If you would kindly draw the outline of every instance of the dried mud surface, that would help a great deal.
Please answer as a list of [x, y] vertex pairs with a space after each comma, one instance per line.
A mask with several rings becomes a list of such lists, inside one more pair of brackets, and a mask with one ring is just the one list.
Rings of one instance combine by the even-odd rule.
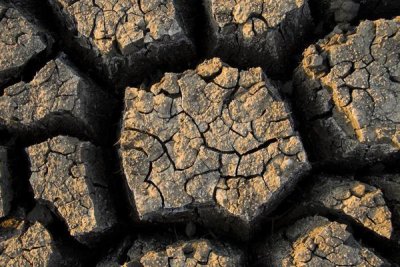
[[394, 0], [336, 0], [332, 1], [302, 0], [195, 0], [191, 1], [175, 0], [0, 0], [0, 266], [7, 266], [285, 266], [400, 266], [400, 41], [400, 4]]

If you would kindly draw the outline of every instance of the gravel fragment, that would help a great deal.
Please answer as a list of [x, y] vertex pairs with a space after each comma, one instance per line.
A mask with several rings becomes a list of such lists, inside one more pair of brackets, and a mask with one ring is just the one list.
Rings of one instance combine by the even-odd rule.
[[33, 80], [28, 83], [22, 81], [4, 89], [4, 94], [0, 96], [0, 124], [4, 125], [17, 135], [46, 133], [50, 135], [59, 133], [65, 131], [69, 131], [79, 136], [84, 136], [98, 140], [104, 140], [106, 135], [103, 126], [108, 122], [111, 109], [113, 105], [113, 99], [96, 87], [93, 82], [86, 78], [78, 71], [73, 66], [65, 57], [65, 55], [61, 55], [57, 59], [49, 61], [43, 68], [39, 70]]
[[264, 244], [257, 248], [259, 255], [259, 266], [390, 266], [384, 259], [377, 255], [370, 249], [357, 242], [349, 231], [347, 225], [336, 222], [332, 222], [323, 217], [316, 216], [302, 219], [286, 229], [276, 234]]
[[307, 0], [283, 0], [279, 1], [271, 0], [240, 0], [236, 1], [232, 0], [205, 0], [206, 12], [209, 21], [208, 32], [208, 54], [220, 57], [227, 62], [241, 67], [260, 66], [265, 70], [268, 75], [286, 75], [290, 62], [292, 54], [300, 47], [311, 30], [312, 26], [312, 20]]
[[33, 19], [29, 17], [10, 5], [2, 2], [0, 4], [0, 49], [1, 53], [0, 58], [0, 86], [1, 86], [14, 79], [20, 79], [22, 73], [24, 69], [29, 63], [50, 52], [50, 50], [54, 41], [51, 36], [35, 23]]
[[300, 138], [294, 129], [288, 106], [281, 98], [277, 90], [264, 75], [260, 68], [253, 68], [243, 71], [230, 67], [214, 58], [199, 65], [196, 70], [189, 70], [181, 74], [169, 73], [158, 83], [154, 84], [147, 90], [135, 88], [127, 88], [125, 94], [125, 107], [120, 150], [124, 172], [133, 195], [140, 219], [146, 221], [172, 221], [187, 220], [197, 212], [203, 222], [216, 226], [218, 220], [230, 218], [223, 223], [225, 230], [232, 226], [237, 233], [247, 236], [252, 224], [261, 213], [270, 211], [296, 183], [299, 177], [307, 172], [309, 165]]
[[112, 206], [104, 170], [104, 163], [101, 150], [88, 142], [82, 142], [75, 138], [63, 136], [58, 136], [47, 141], [27, 148], [27, 152], [31, 163], [31, 169], [32, 173], [30, 179], [35, 198], [46, 203], [50, 203], [64, 219], [68, 227], [70, 234], [75, 237], [78, 241], [85, 243], [90, 243], [93, 239], [111, 229], [116, 222], [115, 213]]
[[304, 53], [303, 61], [296, 70], [294, 77], [295, 97], [297, 104], [305, 119], [304, 124], [315, 152], [315, 156], [319, 159], [350, 164], [367, 164], [372, 162], [386, 160], [398, 154], [400, 146], [400, 85], [399, 81], [400, 67], [399, 61], [400, 49], [400, 16], [392, 20], [363, 21], [355, 28], [347, 26], [338, 27], [324, 39], [309, 47]]

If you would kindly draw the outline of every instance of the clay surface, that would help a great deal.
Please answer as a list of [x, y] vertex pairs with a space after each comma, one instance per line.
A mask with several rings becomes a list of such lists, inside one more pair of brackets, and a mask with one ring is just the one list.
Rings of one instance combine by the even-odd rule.
[[32, 174], [30, 178], [30, 182], [36, 199], [45, 201], [55, 208], [67, 224], [70, 234], [82, 242], [90, 242], [89, 238], [107, 231], [115, 224], [115, 213], [111, 205], [107, 182], [104, 171], [102, 154], [100, 149], [87, 142], [82, 142], [75, 138], [62, 136], [58, 136], [47, 141], [27, 148], [28, 155], [31, 163], [31, 168]]
[[270, 0], [258, 0], [254, 1], [248, 0], [230, 0], [226, 1], [222, 0], [205, 0], [204, 3], [209, 21], [208, 52], [209, 54], [218, 56], [229, 63], [241, 66], [259, 66], [265, 68], [268, 75], [284, 75], [290, 64], [290, 56], [296, 49], [306, 38], [311, 30], [312, 26], [312, 19], [307, 0], [284, 0], [280, 1]]
[[400, 0], [4, 0], [0, 1], [0, 266], [36, 266], [161, 267], [344, 266], [400, 266], [400, 16]]
[[100, 70], [108, 78], [119, 84], [129, 79], [131, 75], [135, 76], [142, 75], [148, 70], [154, 70], [155, 66], [165, 64], [172, 66], [185, 60], [191, 60], [195, 54], [193, 42], [189, 37], [190, 25], [185, 24], [189, 6], [180, 7], [180, 1], [166, 0], [151, 0], [147, 1], [131, 0], [116, 1], [96, 0], [81, 0], [77, 1], [55, 0], [48, 0], [67, 31], [68, 42], [73, 42], [84, 55], [95, 64], [101, 64], [94, 67]]
[[390, 209], [392, 214], [393, 228], [393, 232], [391, 236], [392, 239], [398, 242], [400, 239], [400, 175], [396, 174], [385, 174], [377, 176], [367, 176], [362, 178], [370, 184], [380, 189], [383, 193], [385, 197], [387, 204]]
[[338, 28], [324, 39], [309, 47], [304, 53], [302, 62], [295, 72], [295, 94], [298, 107], [302, 111], [307, 123], [306, 127], [310, 138], [318, 149], [321, 158], [333, 161], [346, 161], [356, 164], [355, 159], [363, 158], [363, 162], [379, 161], [397, 154], [400, 148], [399, 137], [400, 114], [399, 99], [400, 82], [399, 84], [400, 24], [399, 17], [392, 20], [363, 21], [355, 28], [343, 26]]
[[68, 264], [74, 264], [74, 266], [79, 266], [78, 263], [62, 254], [62, 249], [58, 248], [47, 230], [39, 223], [29, 224], [28, 222], [15, 219], [10, 219], [1, 223], [0, 228], [1, 237], [0, 240], [0, 247], [1, 251], [0, 258], [0, 264], [3, 266], [31, 266], [35, 267], [44, 266], [72, 266]]
[[200, 239], [184, 241], [182, 240], [171, 243], [167, 241], [165, 236], [156, 237], [139, 237], [128, 249], [125, 257], [126, 261], [121, 265], [111, 261], [103, 261], [97, 266], [102, 267], [109, 266], [113, 267], [122, 266], [134, 266], [136, 265], [145, 267], [160, 266], [214, 266], [227, 267], [242, 266], [244, 263], [244, 257], [243, 253], [225, 243], [217, 242], [204, 239]]
[[264, 75], [259, 67], [243, 71], [231, 67], [214, 58], [201, 64], [194, 70], [190, 70], [181, 74], [167, 73], [160, 82], [153, 85], [147, 90], [127, 87], [125, 95], [125, 107], [121, 137], [121, 154], [124, 171], [130, 188], [133, 193], [139, 215], [142, 220], [177, 220], [186, 213], [193, 213], [195, 208], [199, 209], [200, 217], [210, 215], [202, 211], [215, 209], [219, 217], [235, 217], [245, 228], [240, 231], [249, 227], [256, 218], [265, 210], [271, 209], [307, 170], [309, 166], [300, 138], [294, 129], [288, 106], [281, 98], [277, 90]]
[[48, 33], [35, 24], [32, 18], [29, 19], [18, 10], [10, 5], [2, 2], [0, 5], [0, 50], [2, 55], [0, 57], [0, 87], [11, 80], [18, 79], [25, 67], [31, 62], [41, 56], [49, 52], [53, 44], [53, 40]]
[[31, 82], [19, 82], [4, 89], [4, 93], [0, 97], [0, 122], [17, 135], [19, 134], [23, 135], [27, 132], [43, 132], [52, 133], [69, 131], [76, 134], [93, 138], [100, 140], [104, 138], [101, 128], [103, 124], [108, 122], [111, 109], [113, 106], [113, 99], [100, 89], [90, 80], [81, 75], [66, 58], [64, 54], [56, 59], [49, 61], [35, 76]]
[[384, 259], [375, 254], [374, 251], [357, 242], [349, 231], [347, 226], [334, 221], [330, 221], [323, 217], [316, 216], [314, 217], [308, 217], [298, 221], [287, 229], [279, 233], [267, 241], [266, 245], [259, 248], [260, 256], [260, 266], [388, 266]]
[[350, 217], [365, 227], [382, 236], [390, 239], [393, 233], [392, 220], [392, 215], [385, 201], [384, 197], [386, 197], [381, 190], [373, 186], [357, 181], [351, 180], [350, 177], [329, 177], [323, 176], [318, 178], [320, 182], [315, 186], [311, 192], [312, 203], [327, 209]]

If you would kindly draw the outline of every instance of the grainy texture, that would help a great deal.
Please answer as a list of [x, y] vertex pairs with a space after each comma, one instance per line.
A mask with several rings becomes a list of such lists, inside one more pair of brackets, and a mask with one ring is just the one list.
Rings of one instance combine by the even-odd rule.
[[7, 148], [3, 147], [0, 147], [0, 218], [4, 217], [4, 216], [8, 215], [9, 212], [11, 207], [11, 203], [13, 196], [12, 179], [10, 175], [9, 169], [8, 158]]
[[260, 66], [266, 69], [268, 75], [286, 75], [291, 59], [291, 55], [305, 39], [311, 30], [312, 26], [312, 20], [307, 0], [283, 0], [279, 1], [271, 0], [258, 0], [254, 1], [250, 0], [230, 0], [226, 1], [222, 0], [204, 0], [207, 15], [209, 22], [208, 30], [209, 34], [208, 39], [208, 53], [217, 56], [230, 63], [240, 66]]
[[0, 231], [2, 238], [0, 238], [0, 247], [1, 251], [0, 258], [0, 266], [30, 266], [34, 267], [49, 266], [72, 266], [80, 266], [78, 262], [69, 258], [63, 254], [61, 249], [56, 245], [49, 233], [40, 223], [29, 224], [28, 222], [14, 219], [10, 219], [1, 223], [0, 227]]
[[399, 153], [400, 144], [400, 99], [399, 95], [400, 87], [400, 66], [399, 62], [400, 48], [400, 16], [392, 20], [363, 21], [355, 28], [340, 27], [323, 39], [308, 48], [304, 53], [304, 58], [300, 66], [296, 69], [294, 81], [295, 87], [295, 95], [298, 107], [303, 113], [309, 137], [315, 145], [319, 158], [336, 162], [345, 160], [349, 163], [356, 164], [363, 164], [388, 159]]
[[[165, 236], [157, 237], [149, 237], [145, 238], [141, 237], [133, 243], [127, 251], [126, 260], [122, 266], [141, 266], [145, 267], [162, 266], [207, 266], [232, 267], [244, 265], [244, 254], [240, 251], [224, 243], [202, 239], [183, 241], [183, 240], [173, 243], [169, 243]], [[116, 262], [106, 260], [101, 262], [96, 266], [101, 267], [116, 267], [121, 265]]]
[[400, 262], [400, 103], [400, 16], [400, 0], [31, 0], [0, 0], [0, 266], [96, 266], [100, 267], [205, 266], [398, 266]]
[[132, 76], [144, 75], [147, 70], [155, 70], [155, 67], [165, 64], [172, 66], [193, 59], [195, 53], [193, 44], [190, 38], [190, 24], [185, 24], [185, 18], [189, 16], [187, 7], [181, 8], [180, 1], [166, 0], [151, 0], [147, 1], [131, 0], [110, 1], [102, 0], [81, 0], [77, 1], [55, 0], [48, 0], [67, 30], [67, 34], [73, 42], [83, 50], [83, 54], [88, 53], [88, 57], [95, 65], [91, 66], [101, 70], [108, 79], [121, 84], [128, 80], [132, 80]]
[[102, 130], [102, 125], [109, 122], [110, 111], [113, 106], [113, 99], [105, 93], [100, 90], [92, 81], [86, 78], [77, 70], [72, 65], [65, 57], [65, 55], [62, 55], [56, 59], [49, 61], [43, 68], [38, 71], [33, 80], [28, 83], [22, 81], [15, 84], [4, 89], [4, 94], [0, 96], [0, 124], [4, 125], [16, 134], [21, 134], [43, 132], [50, 134], [66, 131], [99, 140], [104, 139], [104, 134]]
[[49, 52], [53, 43], [53, 38], [43, 30], [19, 11], [15, 8], [1, 1], [0, 6], [0, 49], [1, 53], [0, 60], [0, 86], [14, 79], [20, 79], [21, 74], [25, 67], [32, 61]]
[[392, 239], [400, 242], [400, 174], [384, 174], [379, 176], [369, 176], [363, 177], [363, 180], [381, 189], [384, 194], [387, 204], [392, 212], [393, 224], [393, 230]]
[[311, 192], [311, 204], [313, 204], [332, 211], [333, 213], [337, 213], [348, 216], [367, 228], [384, 237], [391, 238], [393, 231], [391, 213], [385, 201], [382, 191], [377, 188], [367, 184], [352, 180], [350, 177], [332, 177], [323, 176], [316, 178], [319, 182], [314, 187]]
[[[299, 137], [293, 126], [288, 107], [279, 95], [277, 90], [264, 75], [260, 68], [239, 71], [222, 63], [219, 59], [214, 58], [199, 65], [196, 70], [189, 70], [181, 74], [167, 73], [160, 82], [151, 86], [148, 91], [135, 88], [127, 88], [125, 95], [125, 107], [121, 137], [121, 153], [124, 171], [130, 188], [133, 193], [139, 215], [142, 220], [166, 220], [177, 221], [182, 216], [190, 216], [197, 207], [200, 217], [210, 220], [211, 213], [205, 211], [215, 209], [219, 217], [234, 217], [243, 227], [234, 222], [230, 222], [237, 232], [244, 233], [249, 229], [253, 221], [265, 210], [269, 211], [309, 168], [308, 162]], [[210, 222], [216, 224], [213, 218]]]
[[334, 221], [332, 222], [323, 217], [316, 216], [302, 219], [298, 221], [291, 226], [274, 236], [264, 244], [257, 249], [258, 261], [258, 266], [389, 266], [385, 260], [376, 254], [370, 249], [362, 245], [356, 241], [348, 230], [346, 225]]
[[47, 141], [27, 148], [28, 155], [31, 163], [31, 168], [32, 174], [30, 178], [30, 182], [36, 199], [48, 202], [55, 208], [65, 221], [68, 227], [70, 234], [83, 243], [90, 243], [90, 239], [104, 233], [112, 227], [116, 223], [115, 212], [111, 204], [107, 181], [104, 173], [103, 158], [101, 150], [88, 142], [82, 142], [75, 138], [62, 136], [58, 136]]

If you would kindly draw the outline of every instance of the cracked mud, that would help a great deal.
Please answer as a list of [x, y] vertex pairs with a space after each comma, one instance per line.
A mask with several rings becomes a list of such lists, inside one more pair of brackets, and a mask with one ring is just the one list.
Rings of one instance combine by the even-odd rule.
[[367, 228], [386, 238], [390, 238], [393, 230], [390, 211], [386, 204], [382, 191], [377, 188], [367, 184], [356, 181], [351, 181], [351, 178], [346, 179], [335, 177], [326, 177], [322, 176], [319, 180], [322, 181], [311, 191], [311, 196], [312, 202], [325, 208], [330, 209], [334, 212], [336, 211], [350, 217]]
[[166, 0], [151, 0], [147, 1], [133, 0], [114, 1], [96, 0], [81, 0], [77, 1], [55, 0], [48, 0], [54, 9], [67, 30], [72, 35], [80, 49], [86, 50], [96, 62], [103, 65], [102, 69], [106, 76], [116, 82], [121, 78], [120, 71], [127, 72], [121, 76], [128, 80], [128, 75], [141, 75], [153, 65], [181, 63], [181, 61], [193, 56], [195, 52], [193, 43], [191, 39], [184, 18], [189, 14], [181, 14], [178, 1]]
[[[210, 54], [218, 56], [227, 61], [240, 66], [261, 66], [267, 70], [268, 75], [284, 75], [290, 63], [290, 56], [296, 49], [297, 45], [303, 41], [309, 33], [312, 27], [312, 19], [307, 1], [289, 0], [276, 1], [272, 0], [258, 0], [254, 1], [246, 0], [231, 0], [227, 1], [219, 0], [206, 0], [205, 2], [207, 15], [209, 19], [209, 42], [208, 49]], [[287, 49], [280, 49], [283, 47]]]
[[37, 57], [41, 54], [48, 52], [52, 45], [53, 41], [49, 34], [48, 34], [38, 26], [34, 24], [18, 10], [4, 3], [0, 3], [0, 48], [2, 55], [0, 58], [0, 86], [19, 77], [26, 66]]
[[52, 204], [65, 221], [71, 235], [85, 242], [85, 236], [91, 235], [104, 232], [115, 224], [115, 215], [111, 207], [107, 185], [104, 175], [103, 163], [101, 150], [86, 142], [80, 142], [78, 139], [64, 136], [58, 136], [47, 141], [27, 148], [27, 152], [31, 163], [31, 168], [32, 174], [30, 178], [30, 182], [36, 199], [46, 201]]
[[400, 121], [399, 94], [400, 86], [399, 79], [400, 67], [399, 63], [400, 45], [400, 21], [398, 17], [392, 20], [363, 21], [355, 28], [348, 26], [339, 27], [324, 39], [311, 46], [305, 51], [302, 63], [295, 72], [295, 91], [299, 108], [303, 112], [312, 136], [320, 148], [321, 158], [334, 161], [348, 160], [353, 163], [356, 158], [363, 158], [364, 162], [373, 161], [379, 161], [390, 157], [399, 152], [400, 145], [399, 140], [400, 136], [399, 125]]
[[135, 266], [225, 266], [400, 266], [400, 259], [400, 67], [400, 2], [396, 0], [255, 0], [191, 0], [0, 0], [0, 266], [95, 266], [100, 267]]
[[400, 241], [400, 193], [399, 195], [400, 189], [400, 175], [396, 174], [386, 174], [379, 176], [370, 176], [364, 177], [365, 181], [378, 188], [382, 191], [385, 197], [387, 204], [391, 211], [392, 215], [392, 219], [393, 231], [391, 237], [393, 240]]
[[299, 136], [294, 129], [287, 104], [281, 98], [278, 91], [265, 76], [260, 68], [239, 71], [221, 62], [218, 57], [204, 62], [194, 70], [189, 70], [181, 74], [167, 73], [159, 83], [150, 86], [149, 91], [136, 88], [128, 88], [125, 93], [125, 109], [121, 139], [121, 153], [124, 170], [130, 188], [133, 192], [139, 215], [143, 220], [180, 219], [175, 215], [198, 209], [200, 217], [209, 215], [201, 210], [213, 209], [221, 216], [237, 218], [247, 229], [263, 211], [271, 208], [283, 195], [283, 188], [289, 189], [310, 168]]
[[330, 221], [323, 217], [316, 216], [314, 217], [308, 217], [298, 221], [292, 226], [273, 237], [263, 246], [259, 248], [260, 254], [267, 258], [267, 262], [271, 262], [273, 266], [388, 266], [384, 259], [375, 254], [374, 251], [364, 246], [357, 242], [349, 231], [348, 226], [334, 221]]
[[[243, 253], [228, 245], [220, 242], [215, 242], [205, 239], [190, 240], [186, 241], [181, 240], [173, 243], [168, 242], [168, 236], [163, 236], [163, 239], [152, 237], [141, 237], [132, 244], [130, 244], [126, 253], [126, 261], [123, 266], [139, 265], [144, 267], [159, 266], [219, 266], [223, 267], [234, 266], [242, 266], [244, 263], [244, 257]], [[101, 261], [98, 267], [113, 266], [120, 266], [114, 258]]]
[[11, 131], [15, 131], [16, 135], [23, 134], [31, 128], [36, 131], [51, 132], [59, 131], [60, 128], [68, 128], [78, 134], [97, 139], [104, 137], [101, 133], [101, 125], [108, 122], [107, 116], [113, 101], [108, 95], [99, 89], [89, 80], [84, 78], [73, 68], [63, 54], [60, 57], [47, 63], [43, 68], [38, 71], [33, 80], [28, 83], [22, 81], [5, 88], [2, 96], [0, 96], [0, 125], [3, 124]]
[[1, 255], [0, 256], [0, 264], [3, 266], [69, 266], [75, 262], [63, 253], [62, 248], [58, 247], [52, 240], [50, 235], [46, 229], [39, 223], [31, 224], [25, 221], [21, 221], [13, 219], [10, 219], [1, 223], [1, 231], [2, 237], [0, 240]]

